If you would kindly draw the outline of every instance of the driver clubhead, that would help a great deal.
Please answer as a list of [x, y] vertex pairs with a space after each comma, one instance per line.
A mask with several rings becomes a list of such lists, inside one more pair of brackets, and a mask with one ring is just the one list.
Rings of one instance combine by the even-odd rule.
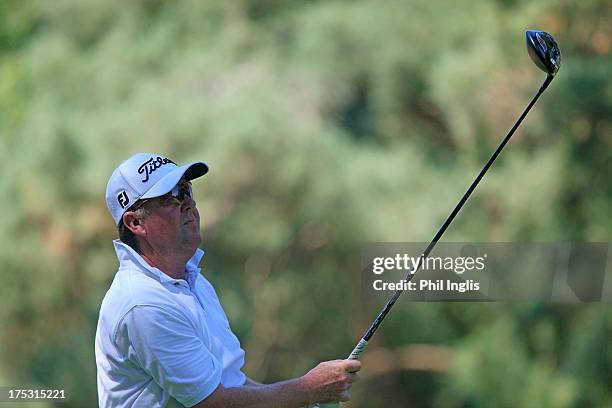
[[526, 43], [528, 52], [531, 58], [538, 67], [549, 75], [554, 76], [560, 68], [561, 60], [561, 56], [559, 48], [556, 42], [552, 36], [544, 31], [536, 30], [528, 30], [526, 33]]

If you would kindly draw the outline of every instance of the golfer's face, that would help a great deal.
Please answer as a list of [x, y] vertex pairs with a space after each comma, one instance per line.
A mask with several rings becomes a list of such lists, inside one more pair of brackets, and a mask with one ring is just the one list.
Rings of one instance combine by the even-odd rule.
[[147, 228], [147, 237], [150, 243], [159, 248], [185, 250], [194, 250], [201, 244], [200, 229], [200, 219], [198, 211], [196, 207], [196, 203], [191, 196], [191, 187], [188, 182], [181, 180], [178, 185], [179, 189], [179, 194], [177, 198], [170, 193], [154, 200], [150, 207], [150, 213], [146, 220]]

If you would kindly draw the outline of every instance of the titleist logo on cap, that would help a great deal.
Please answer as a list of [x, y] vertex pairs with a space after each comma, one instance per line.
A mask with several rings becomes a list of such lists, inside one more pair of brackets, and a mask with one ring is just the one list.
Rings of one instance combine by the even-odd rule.
[[169, 163], [177, 165], [169, 159], [158, 156], [155, 158], [151, 158], [145, 162], [141, 164], [138, 170], [139, 175], [144, 173], [145, 177], [141, 182], [146, 183], [149, 179], [149, 175], [154, 172], [161, 167]]

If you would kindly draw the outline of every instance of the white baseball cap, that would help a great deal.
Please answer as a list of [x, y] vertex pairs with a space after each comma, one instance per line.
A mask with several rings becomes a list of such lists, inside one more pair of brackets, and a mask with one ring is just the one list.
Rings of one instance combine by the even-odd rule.
[[161, 155], [149, 153], [138, 153], [120, 164], [113, 172], [107, 184], [106, 197], [106, 204], [116, 224], [119, 224], [124, 213], [138, 200], [161, 196], [172, 190], [184, 175], [187, 182], [205, 174], [210, 170], [205, 162], [194, 162], [179, 167], [171, 160]]

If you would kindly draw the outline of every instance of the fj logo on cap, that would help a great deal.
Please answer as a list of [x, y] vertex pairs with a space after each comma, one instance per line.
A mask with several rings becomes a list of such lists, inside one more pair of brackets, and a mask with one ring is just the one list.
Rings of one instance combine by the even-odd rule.
[[162, 166], [170, 163], [175, 164], [174, 162], [166, 158], [158, 157], [156, 158], [151, 158], [145, 162], [141, 164], [138, 170], [139, 175], [145, 173], [145, 178], [141, 182], [146, 183], [149, 179], [149, 175], [155, 171]]
[[122, 208], [125, 208], [129, 202], [129, 199], [125, 190], [124, 189], [117, 197], [118, 203], [120, 204]]

